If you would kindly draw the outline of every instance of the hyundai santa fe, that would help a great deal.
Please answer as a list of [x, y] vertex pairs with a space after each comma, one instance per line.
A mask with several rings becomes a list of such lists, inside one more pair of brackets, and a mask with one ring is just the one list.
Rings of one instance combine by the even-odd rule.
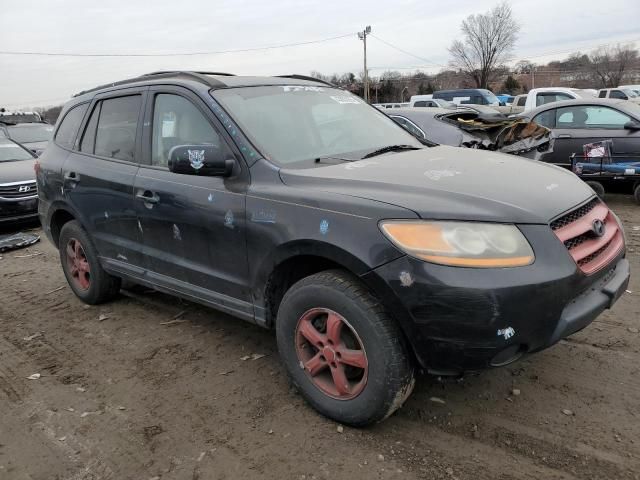
[[525, 355], [545, 348], [583, 328], [619, 298], [629, 281], [623, 230], [617, 217], [573, 174], [557, 167], [503, 154], [421, 143], [381, 112], [354, 95], [323, 82], [301, 76], [247, 77], [201, 72], [158, 72], [79, 93], [64, 107], [51, 144], [36, 164], [40, 216], [47, 236], [59, 250], [62, 269], [75, 295], [93, 305], [115, 298], [123, 279], [200, 303], [275, 331], [280, 355], [294, 385], [315, 409], [332, 419], [356, 426], [384, 420], [411, 394], [417, 369], [446, 376], [508, 364]]

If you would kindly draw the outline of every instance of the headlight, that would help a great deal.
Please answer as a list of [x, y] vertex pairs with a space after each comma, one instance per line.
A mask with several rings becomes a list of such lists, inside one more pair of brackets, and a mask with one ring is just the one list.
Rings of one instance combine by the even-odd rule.
[[446, 265], [481, 268], [491, 268], [524, 266], [533, 263], [535, 258], [531, 247], [519, 229], [514, 225], [465, 222], [435, 221], [382, 221], [380, 227], [385, 236], [400, 249], [412, 256], [425, 261]]

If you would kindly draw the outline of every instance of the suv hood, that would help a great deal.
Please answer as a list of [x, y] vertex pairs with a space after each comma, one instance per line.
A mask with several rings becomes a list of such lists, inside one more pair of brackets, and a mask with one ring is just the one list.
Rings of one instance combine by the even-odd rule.
[[22, 182], [35, 181], [35, 173], [34, 169], [35, 159], [28, 160], [10, 161], [6, 161], [0, 162], [0, 184], [18, 182]]
[[593, 196], [593, 191], [572, 173], [556, 166], [501, 153], [444, 146], [440, 146], [377, 156], [366, 160], [308, 169], [281, 169], [280, 174], [284, 184], [306, 189], [313, 188], [328, 192], [380, 201], [412, 210], [422, 218], [546, 224], [554, 217]]

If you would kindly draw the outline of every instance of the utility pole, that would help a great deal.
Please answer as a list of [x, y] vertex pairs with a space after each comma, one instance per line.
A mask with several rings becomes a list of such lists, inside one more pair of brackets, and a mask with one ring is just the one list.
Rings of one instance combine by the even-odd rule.
[[364, 47], [364, 97], [365, 101], [369, 103], [369, 83], [367, 65], [367, 56], [366, 43], [367, 35], [371, 33], [371, 27], [367, 25], [362, 32], [358, 32], [358, 38], [363, 41]]

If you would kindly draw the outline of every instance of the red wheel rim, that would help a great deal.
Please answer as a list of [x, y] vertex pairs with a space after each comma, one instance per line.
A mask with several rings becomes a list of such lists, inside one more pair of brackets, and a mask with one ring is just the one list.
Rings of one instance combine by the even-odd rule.
[[90, 266], [83, 248], [80, 242], [76, 238], [71, 238], [68, 242], [66, 248], [66, 254], [68, 269], [72, 282], [79, 288], [83, 290], [89, 289], [91, 283]]
[[363, 344], [353, 327], [339, 314], [332, 310], [324, 308], [314, 308], [304, 313], [298, 321], [295, 334], [296, 350], [300, 365], [315, 386], [330, 397], [340, 400], [348, 400], [354, 398], [361, 393], [366, 385], [368, 372], [368, 362]]

